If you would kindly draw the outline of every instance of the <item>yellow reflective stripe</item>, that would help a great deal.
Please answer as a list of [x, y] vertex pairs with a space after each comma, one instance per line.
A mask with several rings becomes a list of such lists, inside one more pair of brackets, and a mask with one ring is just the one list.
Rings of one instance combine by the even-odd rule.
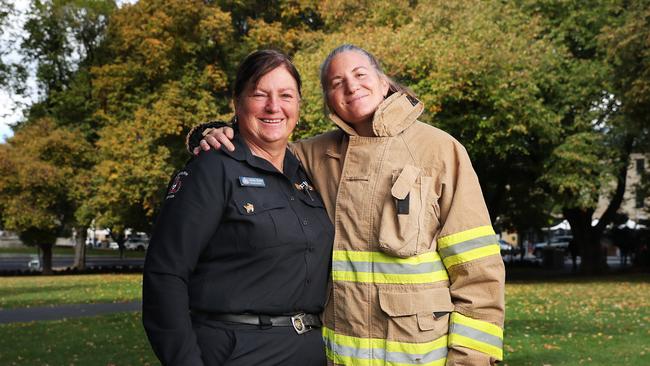
[[452, 312], [450, 322], [452, 323], [456, 323], [480, 330], [481, 331], [492, 335], [499, 338], [503, 339], [503, 329], [500, 327], [491, 323], [484, 321], [471, 318], [457, 312]]
[[322, 330], [323, 337], [330, 339], [334, 339], [337, 344], [344, 346], [355, 348], [369, 348], [384, 349], [390, 352], [401, 352], [413, 354], [423, 354], [447, 345], [447, 337], [443, 336], [433, 341], [421, 343], [400, 342], [387, 340], [380, 338], [364, 338], [338, 334], [333, 330], [327, 327], [323, 327]]
[[440, 249], [456, 244], [470, 240], [480, 237], [491, 235], [496, 235], [491, 225], [485, 225], [453, 234], [442, 237], [437, 240], [438, 248]]
[[[448, 340], [446, 335], [433, 341], [421, 343], [398, 342], [375, 338], [363, 338], [337, 334], [331, 329], [323, 326], [322, 334], [327, 346], [326, 350], [327, 356], [335, 362], [346, 365], [385, 365], [404, 366], [416, 364], [420, 365], [445, 366]], [[438, 359], [432, 360], [431, 356]]]
[[496, 254], [500, 254], [500, 247], [495, 244], [470, 250], [462, 253], [444, 258], [443, 262], [446, 268], [450, 268], [452, 266], [485, 257]]
[[[422, 284], [448, 280], [448, 273], [444, 268], [438, 253], [434, 251], [407, 258], [401, 258], [390, 256], [380, 252], [334, 250], [332, 259], [333, 263], [332, 277], [334, 281], [340, 281], [370, 283], [395, 284]], [[430, 272], [418, 273], [393, 273], [402, 271], [406, 272], [407, 268], [393, 267], [386, 267], [390, 273], [382, 272], [378, 265], [372, 270], [372, 263], [402, 266], [412, 266], [432, 264], [438, 263], [438, 267], [433, 265]], [[365, 271], [356, 270], [351, 270], [345, 266], [336, 266], [337, 262], [345, 262], [368, 263], [369, 265]]]
[[420, 284], [440, 281], [448, 279], [447, 271], [443, 270], [425, 274], [389, 274], [385, 273], [363, 272], [339, 271], [332, 271], [332, 277], [334, 281], [362, 282], [365, 283], [382, 283], [386, 284], [390, 283], [401, 284]]
[[434, 251], [432, 252], [427, 252], [416, 256], [405, 258], [401, 258], [390, 256], [380, 252], [360, 251], [354, 251], [334, 250], [331, 258], [335, 261], [346, 261], [369, 262], [391, 263], [406, 264], [410, 264], [415, 265], [424, 263], [437, 261], [441, 259], [438, 253]]
[[458, 334], [449, 334], [449, 346], [453, 346], [455, 345], [473, 349], [491, 356], [499, 360], [503, 360], [503, 351], [502, 349]]
[[457, 345], [477, 350], [492, 356], [499, 360], [503, 360], [503, 353], [502, 349], [503, 339], [503, 329], [491, 323], [471, 318], [463, 315], [457, 312], [452, 312], [450, 322], [449, 346]]
[[[406, 363], [385, 361], [374, 359], [361, 359], [348, 356], [339, 355], [328, 349], [326, 349], [326, 356], [334, 363], [338, 365], [353, 366], [380, 366], [378, 365], [387, 366], [411, 366], [414, 364]], [[446, 358], [442, 358], [442, 359], [430, 362], [424, 363], [417, 363], [417, 365], [430, 366], [446, 366]]]

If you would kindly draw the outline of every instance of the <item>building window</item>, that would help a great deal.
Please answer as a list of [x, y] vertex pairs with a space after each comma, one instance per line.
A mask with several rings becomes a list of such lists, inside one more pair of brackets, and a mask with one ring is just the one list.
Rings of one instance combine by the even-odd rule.
[[642, 208], [644, 207], [645, 195], [643, 190], [637, 188], [636, 193], [636, 203], [635, 207], [638, 208]]
[[645, 172], [645, 159], [636, 159], [636, 170], [639, 175], [644, 174]]

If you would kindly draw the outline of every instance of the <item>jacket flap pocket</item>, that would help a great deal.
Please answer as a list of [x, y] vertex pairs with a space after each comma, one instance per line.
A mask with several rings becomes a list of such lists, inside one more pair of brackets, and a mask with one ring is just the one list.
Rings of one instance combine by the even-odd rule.
[[240, 214], [249, 216], [257, 214], [268, 210], [286, 207], [287, 203], [283, 201], [278, 199], [274, 199], [269, 197], [269, 198], [262, 201], [251, 199], [235, 199], [234, 201], [237, 208]]
[[379, 288], [379, 301], [381, 309], [390, 316], [407, 316], [417, 314], [427, 313], [433, 315], [434, 312], [451, 312], [454, 308], [448, 288], [442, 288], [424, 289], [406, 293], [402, 292], [392, 292]]
[[399, 176], [391, 188], [391, 192], [392, 196], [398, 199], [403, 199], [407, 196], [416, 180], [419, 174], [420, 169], [414, 166], [410, 165], [406, 165], [402, 170]]

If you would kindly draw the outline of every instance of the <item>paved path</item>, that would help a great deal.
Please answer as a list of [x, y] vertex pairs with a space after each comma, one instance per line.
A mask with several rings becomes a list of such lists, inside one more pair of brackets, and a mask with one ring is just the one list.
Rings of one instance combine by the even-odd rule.
[[141, 301], [132, 301], [134, 302], [120, 303], [79, 304], [77, 304], [14, 309], [0, 310], [0, 324], [8, 323], [38, 321], [57, 320], [69, 318], [93, 316], [110, 313], [140, 311], [141, 309]]

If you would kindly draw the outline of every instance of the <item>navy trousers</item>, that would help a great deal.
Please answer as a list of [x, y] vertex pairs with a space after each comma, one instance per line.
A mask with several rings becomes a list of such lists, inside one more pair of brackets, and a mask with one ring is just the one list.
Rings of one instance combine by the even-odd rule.
[[272, 327], [263, 329], [259, 326], [201, 319], [193, 319], [193, 328], [196, 334], [203, 361], [206, 366], [250, 366], [254, 365], [267, 366], [277, 365], [290, 366], [322, 366], [327, 364], [324, 345], [320, 328], [308, 332], [300, 335], [291, 327]]

